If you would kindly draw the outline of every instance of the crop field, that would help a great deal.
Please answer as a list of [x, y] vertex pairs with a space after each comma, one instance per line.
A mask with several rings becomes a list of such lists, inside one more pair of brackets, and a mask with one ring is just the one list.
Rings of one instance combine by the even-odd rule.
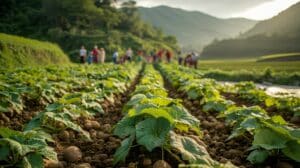
[[196, 70], [171, 64], [145, 64], [130, 63], [123, 65], [103, 64], [99, 66], [75, 65], [26, 68], [10, 71], [0, 71], [0, 167], [7, 168], [17, 167], [36, 168], [105, 168], [109, 167], [148, 168], [237, 168], [258, 168], [263, 167], [275, 168], [300, 167], [300, 99], [293, 97], [278, 98], [267, 95], [264, 90], [258, 89], [252, 81], [240, 82], [231, 86], [225, 86], [218, 83], [213, 79], [206, 77], [202, 70]]
[[284, 62], [258, 62], [254, 59], [255, 60], [235, 60], [231, 61], [225, 60], [200, 60], [199, 63], [199, 68], [200, 70], [204, 70], [217, 69], [225, 71], [239, 71], [242, 69], [245, 71], [260, 72], [264, 71], [267, 69], [269, 69], [275, 72], [284, 72], [288, 73], [299, 72], [300, 70], [300, 61]]

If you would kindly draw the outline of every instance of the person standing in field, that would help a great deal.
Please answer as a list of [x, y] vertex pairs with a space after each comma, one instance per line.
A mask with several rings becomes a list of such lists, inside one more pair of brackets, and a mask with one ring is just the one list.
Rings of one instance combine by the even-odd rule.
[[167, 62], [170, 63], [171, 61], [172, 55], [171, 51], [167, 50], [166, 53]]
[[106, 52], [105, 52], [104, 48], [101, 48], [100, 51], [99, 56], [100, 54], [100, 61], [101, 63], [105, 63]]
[[133, 61], [132, 60], [132, 58], [133, 52], [131, 48], [127, 48], [129, 49], [126, 51], [126, 57], [129, 62]]
[[179, 50], [177, 54], [178, 54], [178, 64], [181, 65], [182, 65], [183, 59], [181, 51]]
[[80, 53], [79, 51], [80, 57], [80, 62], [84, 64], [85, 62], [86, 57], [87, 55], [87, 51], [84, 46], [81, 46]]
[[98, 63], [99, 59], [98, 61], [99, 55], [99, 50], [97, 45], [95, 45], [93, 51], [92, 50], [93, 54], [93, 61], [94, 63]]
[[89, 54], [88, 58], [87, 62], [88, 60], [88, 64], [92, 64], [93, 60], [93, 52], [92, 50]]
[[118, 62], [118, 60], [119, 54], [117, 50], [113, 53], [113, 58], [112, 56], [114, 64], [117, 64]]
[[198, 67], [198, 54], [194, 52], [190, 55], [193, 56], [191, 58], [192, 64], [196, 70]]

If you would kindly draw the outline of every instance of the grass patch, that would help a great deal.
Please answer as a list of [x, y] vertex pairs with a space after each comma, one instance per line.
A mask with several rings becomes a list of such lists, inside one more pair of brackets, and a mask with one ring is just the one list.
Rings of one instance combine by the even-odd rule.
[[36, 40], [0, 33], [0, 59], [1, 69], [6, 69], [18, 67], [33, 66], [41, 66], [55, 64], [66, 64], [70, 63], [68, 56], [62, 51], [58, 45], [47, 42], [43, 42]]
[[258, 59], [257, 62], [271, 62], [288, 61], [300, 61], [300, 53], [284, 53], [282, 54], [278, 54], [263, 56]]
[[256, 62], [256, 60], [232, 60], [228, 61], [228, 60], [224, 61], [224, 60], [204, 61], [200, 60], [199, 63], [199, 69], [204, 70], [212, 70], [233, 71], [244, 71], [261, 72], [267, 70], [265, 69], [269, 69], [275, 72], [286, 72], [291, 73], [296, 72], [300, 72], [300, 61], [286, 62]]

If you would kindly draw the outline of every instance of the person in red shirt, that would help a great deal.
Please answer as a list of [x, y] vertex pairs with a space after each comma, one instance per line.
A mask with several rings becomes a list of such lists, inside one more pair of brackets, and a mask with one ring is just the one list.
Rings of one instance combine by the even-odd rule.
[[164, 50], [159, 50], [157, 54], [158, 60], [161, 61], [162, 59], [163, 53], [164, 55]]
[[99, 59], [98, 60], [99, 54], [99, 50], [97, 44], [92, 51], [92, 53], [94, 60], [92, 60], [96, 63], [98, 63]]

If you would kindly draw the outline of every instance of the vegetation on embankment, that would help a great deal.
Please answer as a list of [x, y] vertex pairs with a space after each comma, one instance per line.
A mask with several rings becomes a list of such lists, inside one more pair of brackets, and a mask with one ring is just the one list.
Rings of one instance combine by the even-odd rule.
[[130, 47], [135, 51], [144, 49], [148, 52], [154, 49], [161, 48], [176, 50], [178, 47], [176, 38], [172, 36], [167, 36], [160, 30], [144, 22], [140, 17], [134, 1], [124, 2], [120, 8], [116, 8], [111, 0], [25, 0], [21, 1], [15, 0], [1, 0], [0, 13], [0, 32], [53, 42], [59, 44], [64, 51], [69, 55], [72, 61], [78, 62], [78, 51], [82, 44], [89, 50], [93, 49], [94, 45], [105, 49], [109, 59], [115, 50], [118, 50], [121, 56]]
[[300, 61], [290, 62], [256, 62], [256, 60], [239, 60], [233, 61], [218, 60], [214, 61], [199, 61], [199, 65], [198, 68], [203, 72], [205, 77], [214, 79], [222, 81], [233, 81], [237, 82], [242, 81], [252, 81], [260, 83], [264, 82], [268, 82], [276, 84], [291, 85], [300, 85]]
[[10, 35], [0, 33], [0, 61], [1, 69], [14, 68], [26, 66], [46, 65], [55, 64], [70, 63], [69, 59], [61, 49], [55, 44], [47, 42], [43, 42], [36, 40]]

